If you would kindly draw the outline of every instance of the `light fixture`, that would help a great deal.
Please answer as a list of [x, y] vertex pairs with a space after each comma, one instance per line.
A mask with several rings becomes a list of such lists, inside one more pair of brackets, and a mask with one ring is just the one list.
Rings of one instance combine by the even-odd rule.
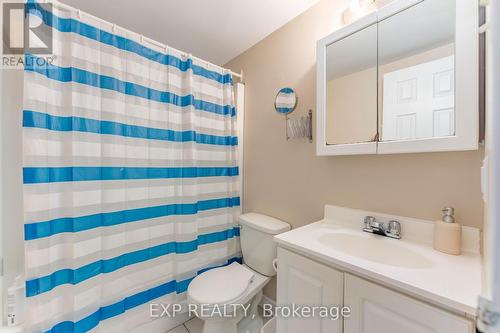
[[349, 6], [349, 10], [353, 13], [354, 13], [360, 10], [361, 8], [360, 0], [351, 0]]
[[388, 0], [350, 0], [348, 8], [343, 12], [343, 20], [344, 24], [349, 24], [363, 16], [367, 15], [383, 4], [389, 2]]

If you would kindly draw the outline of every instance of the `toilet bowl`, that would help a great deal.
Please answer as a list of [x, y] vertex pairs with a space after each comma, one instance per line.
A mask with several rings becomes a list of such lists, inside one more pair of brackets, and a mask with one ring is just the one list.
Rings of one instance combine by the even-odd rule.
[[[193, 313], [199, 318], [204, 320], [203, 333], [216, 333], [214, 332], [234, 333], [238, 332], [237, 325], [245, 318], [252, 318], [258, 320], [257, 312], [257, 307], [260, 302], [262, 294], [262, 288], [269, 282], [270, 278], [252, 270], [247, 266], [234, 263], [226, 267], [217, 268], [200, 275], [192, 281], [189, 288], [187, 297]], [[234, 278], [234, 274], [236, 270], [240, 270], [245, 271], [251, 274], [251, 279], [244, 283]]]
[[199, 275], [191, 281], [187, 291], [187, 300], [193, 313], [204, 322], [202, 333], [235, 333], [258, 332], [262, 326], [262, 318], [257, 314], [257, 309], [262, 297], [262, 289], [276, 273], [272, 262], [276, 258], [277, 247], [273, 240], [274, 235], [290, 230], [290, 225], [280, 220], [267, 216], [255, 213], [242, 214], [239, 219], [241, 226], [240, 238], [244, 264], [234, 263], [227, 266], [213, 269]]

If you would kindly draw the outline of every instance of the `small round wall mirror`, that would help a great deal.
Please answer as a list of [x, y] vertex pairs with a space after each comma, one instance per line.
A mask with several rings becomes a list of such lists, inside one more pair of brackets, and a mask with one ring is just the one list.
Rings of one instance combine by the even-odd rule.
[[296, 107], [297, 103], [297, 97], [295, 91], [291, 88], [286, 87], [279, 90], [275, 100], [275, 108], [277, 112], [286, 115], [294, 111]]

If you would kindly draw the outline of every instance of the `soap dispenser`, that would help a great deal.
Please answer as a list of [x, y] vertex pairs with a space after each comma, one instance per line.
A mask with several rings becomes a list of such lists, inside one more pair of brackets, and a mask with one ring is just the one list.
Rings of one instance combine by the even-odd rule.
[[442, 211], [443, 215], [441, 221], [436, 221], [434, 229], [434, 248], [437, 250], [448, 254], [457, 255], [461, 254], [461, 242], [462, 226], [455, 221], [454, 214], [454, 208], [450, 207], [445, 207]]

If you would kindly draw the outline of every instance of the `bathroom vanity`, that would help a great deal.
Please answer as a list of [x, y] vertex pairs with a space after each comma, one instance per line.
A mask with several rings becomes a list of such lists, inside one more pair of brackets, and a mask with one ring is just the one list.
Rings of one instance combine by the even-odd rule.
[[[481, 291], [481, 258], [479, 252], [480, 233], [477, 228], [463, 227], [463, 254], [459, 256], [446, 255], [432, 249], [432, 222], [386, 215], [334, 206], [326, 206], [324, 220], [291, 231], [274, 237], [278, 246], [278, 275], [277, 306], [294, 304], [307, 305], [343, 306], [351, 308], [349, 317], [332, 320], [328, 318], [277, 318], [277, 333], [314, 332], [343, 333], [424, 333], [428, 332], [449, 333], [474, 333], [477, 298]], [[363, 217], [373, 214], [379, 221], [400, 220], [402, 227], [402, 238], [398, 240], [363, 232]]]

